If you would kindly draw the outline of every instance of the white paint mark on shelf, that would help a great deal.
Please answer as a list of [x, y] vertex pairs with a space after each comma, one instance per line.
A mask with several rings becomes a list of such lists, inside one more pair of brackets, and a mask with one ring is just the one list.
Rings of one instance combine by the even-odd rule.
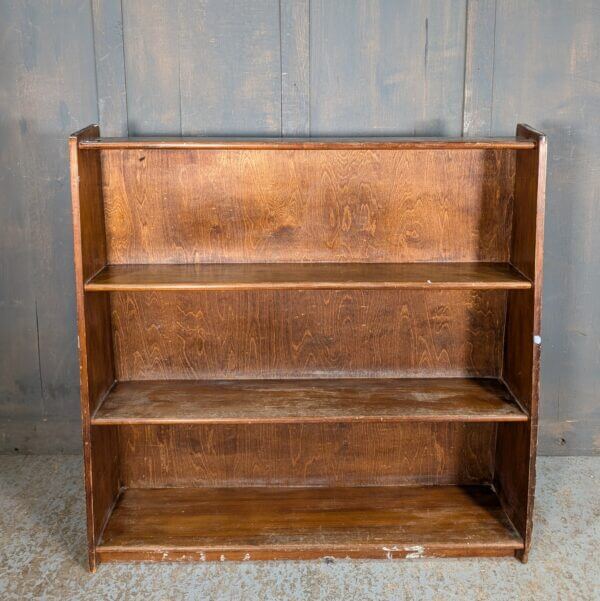
[[420, 545], [416, 545], [412, 546], [408, 546], [403, 549], [409, 552], [405, 555], [407, 559], [418, 558], [422, 558], [424, 555], [424, 547]]

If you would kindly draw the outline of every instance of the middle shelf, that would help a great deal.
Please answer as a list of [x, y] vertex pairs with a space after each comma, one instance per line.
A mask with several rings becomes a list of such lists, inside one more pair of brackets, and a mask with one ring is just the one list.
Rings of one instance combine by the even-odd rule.
[[164, 264], [108, 265], [85, 284], [85, 291], [184, 290], [309, 289], [378, 289], [382, 288], [441, 289], [530, 289], [532, 283], [508, 263], [269, 263], [262, 264], [222, 263], [218, 264]]
[[449, 421], [484, 422], [526, 421], [528, 417], [514, 400], [511, 394], [500, 380], [488, 378], [405, 378], [399, 379], [249, 380], [206, 380], [118, 381], [92, 417], [92, 425], [204, 423], [284, 423], [386, 421]]

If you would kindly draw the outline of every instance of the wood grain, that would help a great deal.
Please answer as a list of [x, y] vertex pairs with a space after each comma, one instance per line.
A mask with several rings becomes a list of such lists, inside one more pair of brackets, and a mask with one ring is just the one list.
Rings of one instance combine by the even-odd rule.
[[110, 512], [119, 489], [117, 447], [113, 429], [92, 433], [90, 417], [114, 382], [114, 369], [110, 314], [110, 303], [108, 293], [87, 295], [84, 291], [84, 282], [104, 265], [106, 258], [99, 153], [82, 153], [78, 147], [78, 140], [91, 135], [98, 135], [100, 129], [96, 126], [89, 126], [69, 138], [76, 289], [78, 317], [78, 338], [80, 369], [80, 390], [88, 536], [88, 558], [91, 571], [95, 569], [96, 561], [95, 548], [101, 531]]
[[125, 265], [109, 265], [87, 282], [84, 288], [88, 291], [177, 290], [294, 289], [400, 289], [528, 289], [532, 284], [509, 264], [495, 263], [406, 263], [402, 264], [320, 263], [315, 264], [299, 263], [281, 264]]
[[515, 403], [510, 394], [499, 381], [491, 379], [407, 379], [387, 380], [338, 379], [334, 380], [254, 380], [118, 382], [93, 416], [92, 423], [96, 425], [125, 424], [196, 423], [285, 423], [378, 421], [525, 421], [528, 417]]
[[390, 558], [506, 554], [522, 547], [522, 542], [502, 510], [493, 492], [487, 487], [447, 487], [381, 487], [317, 489], [278, 489], [274, 488], [125, 490], [117, 505], [98, 549], [101, 559], [110, 558], [112, 553], [127, 555], [130, 559], [181, 560], [239, 560], [308, 558], [328, 556]]
[[67, 139], [71, 131], [94, 120], [97, 108], [94, 81], [94, 53], [90, 2], [78, 5], [10, 0], [0, 3], [0, 343], [0, 444], [3, 453], [30, 453], [45, 447], [48, 452], [80, 452], [79, 442], [71, 437], [74, 423], [78, 419], [79, 373], [77, 355], [76, 304], [74, 282]]
[[[536, 415], [539, 396], [539, 383], [541, 328], [541, 298], [543, 282], [543, 244], [547, 153], [545, 135], [526, 126], [518, 125], [517, 133], [535, 139], [537, 147], [535, 151], [517, 153], [517, 168], [515, 186], [515, 205], [513, 215], [513, 231], [511, 247], [511, 263], [533, 282], [532, 290], [521, 293], [516, 293], [508, 295], [506, 345], [503, 376], [508, 385], [523, 405]], [[539, 344], [534, 343], [534, 337], [539, 337]]]
[[[580, 2], [576, 10], [568, 3], [554, 0], [542, 3], [497, 2], [494, 113], [494, 133], [513, 133], [515, 115], [527, 116], [533, 126], [544, 131], [547, 137], [548, 155], [547, 204], [545, 235], [543, 349], [540, 415], [540, 451], [545, 455], [587, 455], [600, 453], [600, 402], [600, 312], [598, 302], [600, 294], [600, 170], [597, 163], [600, 150], [600, 103], [596, 102], [600, 77], [600, 46], [596, 43], [600, 26], [600, 13], [597, 2]], [[514, 64], [520, 64], [517, 75]]]
[[506, 291], [433, 291], [389, 290], [345, 291], [262, 290], [258, 291], [198, 291], [110, 292], [117, 380], [136, 380], [224, 378], [254, 378], [468, 376], [497, 377], [501, 369]]
[[492, 123], [493, 88], [494, 80], [495, 38], [496, 14], [496, 0], [467, 0], [466, 44], [464, 82], [463, 121], [462, 132], [464, 136], [478, 136], [490, 134]]
[[[170, 0], [159, 0], [169, 13], [178, 16], [178, 30], [170, 33], [177, 41], [177, 50], [166, 55], [156, 52], [156, 58], [177, 77], [180, 94], [181, 134], [188, 135], [277, 135], [281, 133], [282, 105], [282, 33], [280, 29], [280, 6], [278, 0], [263, 0], [252, 2], [239, 2], [235, 0], [178, 0], [176, 9]], [[145, 83], [138, 91], [151, 95], [156, 94], [150, 81]], [[151, 33], [153, 26], [150, 20], [145, 24], [146, 32]], [[150, 127], [143, 133], [156, 134], [156, 130]], [[145, 60], [139, 57], [133, 60]]]
[[380, 2], [349, 2], [345, 0], [312, 0], [310, 20], [311, 131], [319, 135], [437, 135], [453, 136], [461, 133], [463, 84], [465, 64], [465, 24], [466, 0], [443, 2], [432, 0], [412, 0]]
[[[537, 405], [536, 350], [529, 355], [539, 323], [540, 246], [540, 157], [546, 157], [543, 137], [522, 126], [517, 137], [530, 139], [527, 145], [478, 147], [473, 143], [383, 141], [380, 147], [341, 141], [331, 145], [313, 141], [256, 145], [248, 141], [178, 148], [161, 139], [146, 147], [88, 146], [72, 139], [73, 163], [88, 170], [91, 176], [72, 180], [85, 202], [84, 212], [75, 213], [82, 261], [78, 273], [88, 373], [98, 385], [89, 387], [85, 421], [91, 441], [91, 499], [105, 510], [92, 509], [91, 566], [98, 552], [105, 559], [184, 559], [188, 548], [195, 558], [222, 553], [225, 547], [244, 557], [248, 532], [256, 557], [309, 557], [328, 550], [330, 539], [299, 552], [302, 533], [286, 531], [278, 551], [260, 536], [277, 538], [277, 517], [267, 512], [258, 533], [250, 530], [269, 499], [294, 515], [294, 503], [325, 502], [324, 520], [313, 509], [309, 522], [324, 536], [332, 523], [351, 540], [338, 547], [354, 556], [373, 556], [385, 549], [377, 534], [353, 526], [352, 514], [363, 524], [406, 533], [409, 541], [386, 550], [408, 556], [413, 525], [433, 555], [517, 554], [526, 559], [529, 544]], [[374, 486], [386, 486], [380, 498], [408, 506], [357, 510]], [[107, 539], [98, 546], [98, 535], [122, 486], [125, 490], [106, 529]], [[500, 528], [489, 543], [477, 543], [477, 528], [488, 530], [492, 522]], [[217, 511], [229, 498], [238, 523]], [[452, 529], [464, 527], [463, 509], [471, 522], [456, 541]], [[427, 527], [441, 527], [439, 542], [429, 537]], [[192, 546], [176, 539], [184, 524]], [[424, 507], [424, 517], [416, 519], [411, 503]], [[499, 498], [487, 488], [464, 489], [472, 485], [494, 485]], [[212, 502], [211, 518], [197, 507]], [[210, 518], [219, 541], [203, 525]], [[252, 498], [258, 487], [279, 487], [267, 491]], [[245, 510], [255, 517], [240, 524]], [[356, 535], [369, 541], [355, 546]]]
[[80, 142], [80, 148], [84, 150], [119, 150], [152, 149], [173, 150], [177, 149], [244, 150], [266, 150], [270, 149], [293, 150], [468, 150], [511, 150], [535, 148], [535, 142], [526, 138], [512, 137], [483, 138], [415, 137], [370, 137], [366, 136], [356, 137], [252, 137], [248, 136], [236, 137], [151, 136], [151, 137], [136, 136], [124, 138], [111, 137], [87, 139]]
[[279, 4], [281, 59], [281, 136], [310, 136], [310, 0], [281, 0]]
[[[27, 451], [27, 438], [43, 439], [43, 418], [49, 414], [56, 420], [55, 408], [43, 378], [52, 371], [46, 364], [46, 353], [51, 354], [53, 349], [40, 346], [39, 325], [45, 326], [44, 315], [39, 316], [37, 304], [39, 290], [49, 294], [48, 282], [40, 282], [39, 272], [45, 265], [44, 243], [51, 225], [38, 217], [39, 212], [45, 210], [45, 206], [64, 202], [52, 182], [57, 161], [55, 154], [33, 169], [50, 148], [48, 144], [43, 145], [35, 130], [28, 130], [29, 119], [35, 116], [50, 124], [55, 119], [50, 102], [37, 104], [38, 95], [31, 96], [30, 88], [40, 89], [41, 68], [30, 64], [28, 70], [22, 56], [27, 51], [32, 58], [41, 58], [41, 50], [52, 38], [51, 32], [44, 32], [37, 45], [30, 34], [35, 26], [30, 22], [39, 19], [41, 10], [15, 2], [2, 2], [0, 6], [0, 77], [2, 88], [0, 96], [1, 131], [0, 158], [0, 179], [2, 187], [2, 200], [0, 204], [0, 327], [2, 342], [0, 357], [0, 437], [2, 452], [14, 452], [15, 448]], [[62, 328], [63, 339], [71, 343], [72, 329]], [[13, 437], [20, 428], [28, 434]], [[50, 283], [53, 288], [58, 286], [54, 278]], [[49, 266], [51, 271], [56, 271], [56, 265]], [[65, 75], [71, 72], [70, 63]], [[43, 365], [35, 357], [44, 359]], [[78, 380], [71, 375], [71, 382]], [[44, 203], [36, 202], [43, 197]], [[65, 425], [57, 423], [58, 428]]]
[[461, 152], [441, 151], [326, 151], [236, 150], [208, 151], [151, 149], [101, 151], [109, 264], [168, 263], [356, 262], [477, 261], [503, 262], [508, 261], [514, 177], [514, 152], [495, 150]]
[[516, 130], [520, 136], [535, 140], [537, 146], [533, 152], [516, 152], [515, 207], [513, 214], [513, 231], [511, 247], [511, 263], [531, 279], [541, 283], [545, 204], [547, 149], [546, 136], [526, 125], [519, 125]]
[[168, 135], [182, 135], [182, 105], [180, 67], [181, 61], [180, 50], [181, 42], [179, 2], [176, 4], [167, 0], [122, 0], [123, 48], [125, 67], [128, 131], [130, 135], [144, 134], [149, 132]]
[[123, 15], [122, 0], [92, 0], [93, 22], [94, 28], [93, 37], [96, 60], [96, 68], [95, 72], [98, 100], [98, 110], [99, 122], [105, 136], [128, 136], [128, 120], [123, 25]]
[[492, 482], [496, 423], [431, 422], [375, 423], [348, 423], [270, 424], [118, 425], [122, 485], [134, 488], [249, 486], [336, 486], [472, 484]]
[[509, 388], [531, 415], [530, 423], [510, 429], [498, 428], [496, 486], [501, 500], [509, 516], [523, 537], [525, 546], [520, 558], [526, 562], [531, 544], [537, 440], [541, 346], [541, 322], [543, 275], [543, 250], [547, 153], [546, 138], [542, 133], [524, 125], [518, 125], [516, 134], [536, 140], [536, 150], [517, 153], [517, 163], [511, 256], [512, 263], [533, 281], [533, 288], [529, 291], [516, 291], [508, 293], [503, 377]]

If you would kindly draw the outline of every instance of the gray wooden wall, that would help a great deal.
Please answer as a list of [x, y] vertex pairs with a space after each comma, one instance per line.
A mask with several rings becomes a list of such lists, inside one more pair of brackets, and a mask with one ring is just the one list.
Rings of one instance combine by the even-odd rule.
[[100, 122], [104, 135], [191, 134], [323, 135], [327, 134], [512, 135], [517, 121], [527, 122], [548, 134], [549, 147], [543, 347], [541, 451], [552, 455], [600, 451], [600, 5], [595, 0], [0, 0], [0, 450], [67, 451], [79, 449], [78, 380], [70, 208], [66, 135], [91, 122]]

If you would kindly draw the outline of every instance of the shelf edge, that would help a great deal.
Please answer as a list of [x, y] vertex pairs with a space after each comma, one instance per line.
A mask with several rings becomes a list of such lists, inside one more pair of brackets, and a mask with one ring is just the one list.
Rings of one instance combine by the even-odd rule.
[[536, 148], [535, 140], [523, 138], [483, 138], [479, 139], [459, 138], [317, 138], [209, 138], [177, 137], [144, 137], [114, 138], [98, 137], [80, 140], [79, 148], [83, 150], [114, 149], [124, 150], [145, 149], [252, 150], [272, 150], [276, 149], [287, 150], [436, 150], [451, 149], [458, 150], [481, 149], [502, 149], [523, 150]]

